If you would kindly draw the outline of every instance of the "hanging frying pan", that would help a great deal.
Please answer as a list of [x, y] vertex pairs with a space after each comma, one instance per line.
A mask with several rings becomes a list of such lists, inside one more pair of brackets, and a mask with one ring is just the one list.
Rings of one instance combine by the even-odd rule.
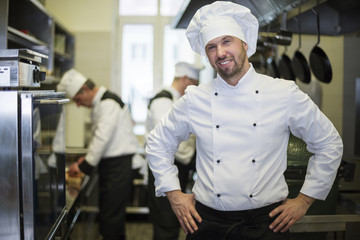
[[292, 59], [291, 63], [295, 76], [301, 81], [305, 83], [310, 83], [311, 79], [311, 75], [309, 66], [307, 61], [303, 54], [300, 52], [301, 44], [301, 31], [300, 22], [298, 22], [299, 26], [299, 44], [298, 48], [295, 53]]
[[311, 70], [317, 79], [322, 82], [329, 83], [331, 82], [332, 78], [332, 68], [329, 60], [326, 54], [325, 53], [318, 45], [320, 42], [320, 28], [319, 13], [313, 9], [313, 11], [316, 15], [317, 19], [317, 23], [318, 39], [316, 44], [310, 53], [310, 58], [309, 56]]
[[286, 53], [287, 49], [287, 47], [285, 47], [285, 50], [281, 57], [279, 61], [279, 69], [280, 77], [281, 77], [288, 80], [294, 80], [295, 82], [295, 75], [291, 64], [291, 60]]
[[275, 78], [279, 78], [280, 76], [280, 75], [277, 63], [276, 64], [276, 60], [274, 57], [274, 50], [272, 46], [266, 46], [263, 53], [264, 54], [264, 58], [266, 62], [265, 69], [265, 74], [271, 76]]
[[272, 56], [267, 59], [267, 75], [269, 75], [275, 78], [280, 78], [280, 74], [278, 66], [274, 57], [273, 58]]
[[311, 79], [310, 69], [306, 59], [302, 53], [298, 50], [295, 53], [291, 63], [296, 77], [301, 81], [305, 83], [310, 83]]

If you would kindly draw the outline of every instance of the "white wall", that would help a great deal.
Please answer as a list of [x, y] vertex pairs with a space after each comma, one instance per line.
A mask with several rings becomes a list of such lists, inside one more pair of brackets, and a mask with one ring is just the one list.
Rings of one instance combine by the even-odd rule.
[[[68, 30], [74, 34], [75, 38], [75, 68], [84, 74], [85, 76], [94, 80], [97, 85], [101, 85], [110, 88], [113, 51], [113, 40], [112, 36], [113, 32], [113, 17], [116, 12], [117, 0], [46, 0], [45, 5], [48, 10], [55, 18], [59, 22]], [[85, 127], [89, 119], [89, 111], [83, 108], [78, 108], [74, 103], [66, 105], [66, 147], [84, 147], [87, 134]]]
[[111, 31], [112, 27], [112, 16], [114, 0], [50, 0], [46, 0], [45, 3], [46, 8], [55, 16], [55, 18], [71, 31], [75, 32], [82, 31], [96, 32], [107, 31]]
[[61, 24], [75, 35], [75, 67], [86, 76], [92, 79], [98, 84], [108, 87], [110, 86], [111, 78], [112, 49], [113, 19], [113, 14], [117, 12], [116, 8], [117, 4], [117, 0], [60, 0], [46, 0], [46, 7], [48, 10]]
[[111, 70], [112, 65], [111, 56], [112, 58], [111, 39], [112, 33], [103, 31], [97, 32], [81, 31], [79, 32], [75, 32], [76, 43], [75, 44], [76, 51], [75, 60], [75, 67], [85, 75], [95, 81], [99, 85], [106, 86], [104, 87], [110, 88]]

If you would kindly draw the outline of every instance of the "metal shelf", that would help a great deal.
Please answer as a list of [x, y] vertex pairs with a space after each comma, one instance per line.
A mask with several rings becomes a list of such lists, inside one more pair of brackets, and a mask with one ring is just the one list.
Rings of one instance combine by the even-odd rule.
[[290, 232], [328, 232], [341, 231], [345, 231], [348, 223], [360, 223], [360, 215], [348, 214], [343, 215], [309, 215], [305, 216], [297, 222], [291, 227]]
[[147, 207], [126, 207], [126, 213], [129, 214], [149, 214], [149, 208]]
[[44, 42], [38, 39], [33, 36], [26, 34], [10, 26], [8, 26], [8, 38], [9, 40], [19, 44], [22, 45], [30, 47], [37, 46], [43, 46], [47, 47], [47, 44]]
[[[47, 11], [46, 7], [36, 0], [5, 0], [0, 2], [0, 48], [5, 49], [17, 49], [26, 48], [47, 55], [49, 58], [42, 62], [41, 65], [49, 76], [60, 78], [64, 72], [74, 66], [75, 39], [74, 35], [63, 26]], [[51, 84], [52, 81], [47, 81]]]
[[[149, 208], [147, 207], [136, 207], [128, 206], [130, 207], [126, 207], [126, 213], [129, 214], [149, 214]], [[81, 206], [81, 212], [92, 213], [99, 213], [99, 208], [95, 206]]]

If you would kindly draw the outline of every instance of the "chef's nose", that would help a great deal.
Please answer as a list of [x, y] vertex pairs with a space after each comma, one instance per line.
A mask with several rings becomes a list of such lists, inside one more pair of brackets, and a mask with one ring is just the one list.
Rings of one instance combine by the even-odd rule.
[[219, 45], [217, 48], [217, 55], [220, 59], [221, 58], [226, 55], [226, 49], [223, 47]]

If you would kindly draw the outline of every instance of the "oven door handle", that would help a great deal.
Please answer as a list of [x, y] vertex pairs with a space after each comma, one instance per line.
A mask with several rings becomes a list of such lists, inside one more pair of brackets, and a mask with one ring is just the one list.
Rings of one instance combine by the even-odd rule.
[[[50, 230], [50, 231], [45, 239], [48, 240], [55, 239], [52, 237], [54, 237], [57, 232], [57, 230], [61, 228], [61, 224], [65, 224], [66, 216], [67, 218], [68, 211], [64, 208], [55, 223]], [[58, 238], [54, 238], [56, 239]]]
[[58, 105], [65, 104], [71, 101], [68, 99], [41, 99], [39, 100], [35, 100], [37, 103], [42, 104], [54, 104]]

